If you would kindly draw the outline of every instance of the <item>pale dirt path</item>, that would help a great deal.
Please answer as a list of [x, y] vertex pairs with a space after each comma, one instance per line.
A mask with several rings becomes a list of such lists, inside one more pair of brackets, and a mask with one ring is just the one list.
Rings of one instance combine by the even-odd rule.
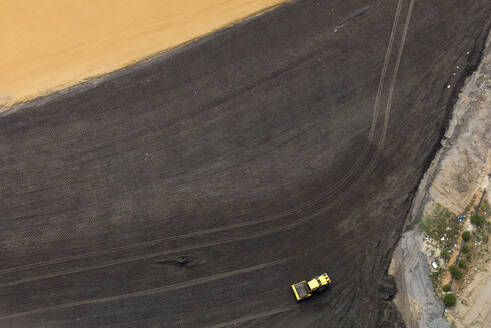
[[[458, 301], [456, 306], [448, 311], [447, 315], [449, 319], [455, 322], [457, 328], [483, 328], [488, 327], [491, 320], [491, 262], [488, 254], [472, 265], [464, 280], [462, 281], [463, 287], [457, 293]], [[486, 189], [487, 202], [491, 203], [491, 198], [489, 180], [483, 182], [483, 188]], [[491, 251], [491, 245], [488, 243], [486, 255]]]
[[[479, 271], [472, 279], [471, 283], [464, 288], [459, 295], [460, 300], [454, 308], [448, 312], [447, 316], [456, 323], [456, 327], [469, 328], [476, 328], [487, 327], [491, 321], [491, 262], [480, 266], [481, 267]], [[463, 299], [464, 303], [461, 302]]]
[[41, 2], [37, 0], [19, 0], [15, 1], [1, 1], [0, 6], [2, 17], [0, 24], [0, 107], [9, 105], [70, 86], [83, 80], [116, 70], [164, 50], [175, 47], [284, 2], [286, 0], [235, 0], [231, 1], [215, 0], [112, 0], [98, 1], [94, 0], [78, 1], [52, 0]]

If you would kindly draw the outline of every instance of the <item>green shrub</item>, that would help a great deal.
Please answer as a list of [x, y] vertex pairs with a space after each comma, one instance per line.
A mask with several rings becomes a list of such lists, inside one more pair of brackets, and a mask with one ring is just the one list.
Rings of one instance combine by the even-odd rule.
[[425, 233], [430, 234], [430, 230], [427, 222], [425, 221], [427, 220], [421, 219], [418, 224], [418, 225]]
[[437, 270], [430, 273], [430, 277], [432, 282], [433, 288], [435, 290], [437, 290], [439, 283], [440, 277], [444, 270], [442, 267], [438, 267], [438, 269]]
[[446, 261], [448, 261], [450, 258], [450, 253], [446, 250], [442, 250], [440, 254], [441, 258], [442, 258]]
[[[459, 234], [460, 224], [455, 218], [456, 215], [444, 207], [440, 204], [436, 204], [432, 211], [425, 214], [419, 224], [428, 236], [434, 240], [437, 241], [441, 249], [447, 249], [452, 248], [456, 241]], [[445, 238], [442, 240], [443, 235]]]
[[472, 254], [470, 253], [469, 252], [466, 256], [467, 261], [469, 261], [470, 262], [472, 258]]
[[452, 266], [449, 266], [449, 270], [451, 275], [454, 279], [459, 280], [461, 279], [463, 275], [460, 269], [456, 268], [458, 267], [454, 265], [450, 265]]
[[473, 225], [480, 226], [483, 224], [484, 220], [484, 218], [476, 213], [471, 216], [471, 222]]
[[469, 253], [470, 249], [470, 247], [466, 244], [465, 243], [462, 247], [462, 252], [466, 254]]
[[470, 240], [471, 236], [471, 235], [470, 231], [466, 231], [462, 233], [462, 237], [465, 242], [466, 240], [466, 242]]
[[466, 263], [465, 259], [460, 259], [458, 262], [458, 267], [460, 268], [464, 268], [466, 267]]
[[443, 299], [444, 303], [447, 307], [452, 307], [456, 305], [456, 296], [453, 294], [446, 294]]
[[446, 284], [448, 285], [444, 285], [442, 288], [444, 292], [449, 292], [451, 289], [450, 285]]
[[480, 208], [484, 211], [486, 211], [488, 208], [488, 204], [485, 199], [481, 204]]

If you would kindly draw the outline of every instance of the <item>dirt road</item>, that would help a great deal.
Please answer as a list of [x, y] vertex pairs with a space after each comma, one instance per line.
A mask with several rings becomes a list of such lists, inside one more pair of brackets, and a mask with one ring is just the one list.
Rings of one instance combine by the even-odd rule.
[[[304, 0], [291, 3], [193, 45], [64, 94], [57, 94], [0, 116], [0, 250], [0, 327], [133, 327], [403, 327], [403, 323], [390, 300], [395, 291], [386, 272], [413, 195], [446, 126], [456, 87], [467, 72], [453, 74], [455, 65], [476, 65], [489, 26], [488, 1], [376, 1], [366, 11], [367, 1], [339, 1], [321, 2]], [[335, 284], [325, 295], [297, 304], [289, 284], [327, 270]]]

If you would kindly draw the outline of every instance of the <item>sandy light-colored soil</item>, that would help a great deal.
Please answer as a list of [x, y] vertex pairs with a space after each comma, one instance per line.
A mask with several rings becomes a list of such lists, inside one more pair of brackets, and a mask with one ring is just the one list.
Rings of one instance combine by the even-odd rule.
[[488, 262], [487, 267], [476, 275], [476, 276], [472, 282], [465, 290], [463, 296], [468, 303], [466, 304], [459, 303], [454, 310], [454, 316], [459, 319], [460, 319], [463, 327], [479, 327], [478, 323], [481, 327], [485, 327], [491, 320], [491, 262]]
[[181, 1], [165, 0], [136, 0], [74, 1], [54, 0], [40, 2], [36, 0], [19, 0], [17, 1], [2, 1], [0, 8], [2, 15], [0, 22], [0, 43], [3, 47], [0, 56], [0, 108], [75, 84], [80, 81], [115, 70], [156, 53], [174, 47], [277, 5], [286, 0], [235, 0], [231, 1], [215, 0], [185, 0]]
[[462, 319], [461, 323], [463, 327], [486, 327], [491, 320], [491, 281], [489, 272], [491, 271], [491, 261], [487, 267], [487, 271], [482, 272], [477, 276], [475, 278], [472, 284], [468, 287], [468, 291], [465, 295], [466, 299], [470, 302], [467, 306], [459, 303], [455, 309], [455, 316]]
[[455, 322], [457, 327], [469, 328], [472, 327], [488, 327], [489, 323], [491, 320], [491, 260], [486, 263], [481, 263], [475, 267], [476, 272], [468, 282], [466, 281], [463, 289], [458, 295], [460, 301], [457, 304], [454, 309], [447, 311], [447, 317], [451, 320]]
[[[491, 267], [490, 254], [491, 248], [488, 242], [487, 251], [483, 249], [483, 256], [473, 263], [469, 270], [462, 281], [460, 281], [459, 288], [456, 288], [458, 300], [457, 304], [454, 308], [447, 310], [447, 316], [449, 320], [453, 321], [458, 328], [488, 327], [491, 320]], [[491, 198], [489, 180], [486, 180], [483, 186], [486, 190], [486, 196], [488, 204], [491, 202]]]

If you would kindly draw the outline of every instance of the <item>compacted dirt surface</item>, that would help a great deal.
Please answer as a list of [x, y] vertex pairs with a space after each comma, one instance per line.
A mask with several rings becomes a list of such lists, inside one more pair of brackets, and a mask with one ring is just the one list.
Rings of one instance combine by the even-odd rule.
[[[386, 273], [414, 193], [448, 123], [449, 114], [463, 80], [478, 63], [489, 27], [489, 2], [485, 0], [318, 1], [291, 2], [268, 13], [169, 54], [116, 73], [95, 82], [4, 112], [0, 118], [0, 327], [53, 327], [403, 327], [403, 321], [391, 301], [396, 289]], [[326, 270], [334, 283], [328, 291], [302, 303], [296, 302], [289, 285]]]

